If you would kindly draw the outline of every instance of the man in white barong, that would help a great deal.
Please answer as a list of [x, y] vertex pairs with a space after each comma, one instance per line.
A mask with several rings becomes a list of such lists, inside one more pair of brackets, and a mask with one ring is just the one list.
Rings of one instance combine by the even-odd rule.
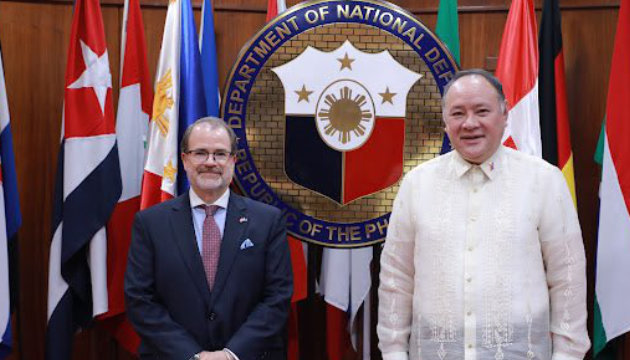
[[578, 218], [570, 193], [560, 170], [541, 159], [502, 146], [502, 139], [508, 116], [507, 104], [499, 80], [484, 70], [459, 71], [445, 88], [442, 106], [445, 129], [455, 150], [420, 165], [405, 175], [395, 200], [381, 262], [377, 333], [384, 360], [431, 359], [501, 360], [530, 359], [557, 360], [582, 359], [590, 346], [587, 330], [585, 255]]

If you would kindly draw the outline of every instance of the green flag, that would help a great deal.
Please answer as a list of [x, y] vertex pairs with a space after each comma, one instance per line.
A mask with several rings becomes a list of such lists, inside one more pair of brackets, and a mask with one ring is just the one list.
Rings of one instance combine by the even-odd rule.
[[604, 120], [601, 129], [596, 149], [594, 156], [594, 160], [597, 164], [602, 165], [603, 163], [604, 146], [605, 142], [605, 118]]
[[436, 34], [448, 48], [453, 56], [458, 65], [460, 65], [460, 46], [458, 21], [457, 4], [457, 0], [440, 0], [437, 18]]
[[[460, 50], [459, 31], [457, 7], [457, 0], [440, 0], [435, 33], [446, 46], [451, 53], [458, 66], [460, 66]], [[444, 133], [443, 142], [441, 148], [440, 154], [445, 154], [451, 150], [451, 144], [448, 136]]]

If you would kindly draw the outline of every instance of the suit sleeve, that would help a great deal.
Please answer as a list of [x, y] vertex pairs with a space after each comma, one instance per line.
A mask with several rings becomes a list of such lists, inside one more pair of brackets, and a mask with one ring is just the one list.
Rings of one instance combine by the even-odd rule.
[[268, 349], [270, 340], [279, 336], [284, 331], [288, 316], [293, 289], [292, 270], [285, 225], [278, 211], [273, 221], [268, 237], [268, 244], [265, 255], [266, 259], [265, 264], [264, 289], [262, 299], [250, 314], [247, 319], [227, 343], [226, 347], [241, 359], [253, 359]]
[[132, 239], [129, 251], [127, 267], [125, 275], [125, 294], [127, 315], [136, 330], [144, 342], [152, 349], [158, 350], [159, 354], [171, 359], [188, 359], [203, 349], [187, 331], [172, 319], [167, 310], [160, 302], [156, 293], [154, 273], [154, 244], [148, 235], [141, 212], [135, 216], [132, 233]]

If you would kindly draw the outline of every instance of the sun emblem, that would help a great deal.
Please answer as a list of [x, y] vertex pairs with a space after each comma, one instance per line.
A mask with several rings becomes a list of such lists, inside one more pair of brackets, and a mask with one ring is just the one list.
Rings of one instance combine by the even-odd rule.
[[174, 106], [174, 100], [171, 94], [173, 85], [172, 80], [171, 69], [168, 70], [156, 85], [156, 91], [153, 106], [153, 114], [152, 118], [163, 137], [166, 137], [169, 130], [169, 120], [168, 115], [166, 112]]
[[367, 141], [374, 127], [374, 106], [373, 101], [367, 89], [357, 82], [350, 80], [338, 80], [327, 87], [321, 94], [316, 107], [316, 124], [320, 136], [327, 145], [338, 151], [349, 151], [359, 148]]

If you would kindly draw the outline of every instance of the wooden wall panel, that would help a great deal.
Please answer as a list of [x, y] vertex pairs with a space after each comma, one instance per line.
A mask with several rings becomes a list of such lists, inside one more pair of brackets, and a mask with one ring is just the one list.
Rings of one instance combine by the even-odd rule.
[[237, 58], [242, 47], [265, 23], [265, 13], [254, 13], [250, 12], [246, 13], [226, 10], [227, 11], [217, 11], [216, 16], [216, 36], [219, 70], [219, 86], [223, 89], [227, 77], [232, 65]]
[[0, 30], [10, 111], [12, 116], [11, 122], [15, 145], [16, 163], [23, 223], [19, 233], [20, 267], [19, 340], [26, 338], [21, 334], [28, 334], [28, 338], [35, 339], [36, 343], [30, 346], [22, 346], [23, 358], [43, 359], [43, 345], [46, 317], [46, 298], [48, 263], [48, 250], [51, 237], [50, 226], [52, 199], [52, 187], [60, 135], [61, 104], [66, 52], [70, 29], [71, 9], [67, 6], [24, 4], [10, 4], [2, 2], [0, 6], [1, 25]]
[[[0, 32], [16, 153], [20, 196], [24, 222], [19, 234], [21, 283], [20, 296], [20, 317], [16, 327], [18, 347], [11, 359], [43, 359], [44, 355], [47, 291], [48, 254], [51, 235], [52, 198], [60, 132], [65, 67], [72, 12], [72, 0], [25, 0], [0, 2]], [[592, 305], [599, 169], [592, 158], [604, 113], [609, 71], [619, 0], [563, 0], [563, 33], [569, 108], [574, 155], [579, 213], [584, 235], [588, 261], [589, 303]], [[495, 65], [510, 0], [459, 0], [460, 11], [461, 56], [463, 68], [477, 67], [491, 68]], [[266, 0], [214, 0], [220, 83], [222, 88], [231, 67], [244, 43], [265, 23]], [[102, 330], [92, 329], [77, 336], [74, 359], [132, 359]], [[141, 0], [151, 75], [155, 74], [161, 43], [167, 0]], [[120, 27], [122, 19], [122, 0], [102, 0], [108, 48], [116, 100], [119, 68]], [[413, 11], [430, 29], [435, 27], [438, 0], [397, 0], [397, 4]], [[320, 347], [324, 339], [312, 339], [305, 347], [304, 359], [322, 359], [324, 352]], [[619, 344], [625, 348], [619, 358], [630, 357], [630, 339]], [[325, 336], [321, 324], [311, 327], [318, 337]], [[194, 0], [196, 18], [198, 22], [200, 0]], [[321, 321], [321, 316], [310, 314], [306, 319]], [[535, 0], [539, 17], [542, 0]], [[375, 351], [372, 359], [381, 358]]]
[[[143, 8], [142, 11], [145, 33], [145, 38], [147, 45], [147, 60], [150, 71], [151, 78], [154, 77], [158, 62], [163, 33], [164, 24], [166, 16], [166, 12], [164, 8]], [[122, 19], [123, 12], [122, 8], [120, 8], [120, 16]]]
[[[49, 246], [51, 237], [52, 199], [60, 135], [65, 69], [72, 16], [72, 6], [67, 4], [4, 3], [0, 4], [0, 36], [2, 44], [12, 129], [14, 135], [18, 183], [23, 220], [19, 233], [20, 274], [19, 333], [17, 339], [21, 357], [27, 359], [44, 359], [45, 326], [47, 317], [47, 283]], [[113, 74], [113, 83], [117, 83], [119, 37], [120, 19], [117, 8], [103, 7], [103, 15], [109, 52], [109, 59]]]
[[476, 14], [470, 13], [465, 13], [460, 16], [461, 50], [461, 56], [462, 68], [484, 68], [488, 69], [487, 62], [488, 57], [492, 57], [496, 58], [498, 55], [503, 29], [506, 19], [506, 13], [501, 13], [492, 12]]

